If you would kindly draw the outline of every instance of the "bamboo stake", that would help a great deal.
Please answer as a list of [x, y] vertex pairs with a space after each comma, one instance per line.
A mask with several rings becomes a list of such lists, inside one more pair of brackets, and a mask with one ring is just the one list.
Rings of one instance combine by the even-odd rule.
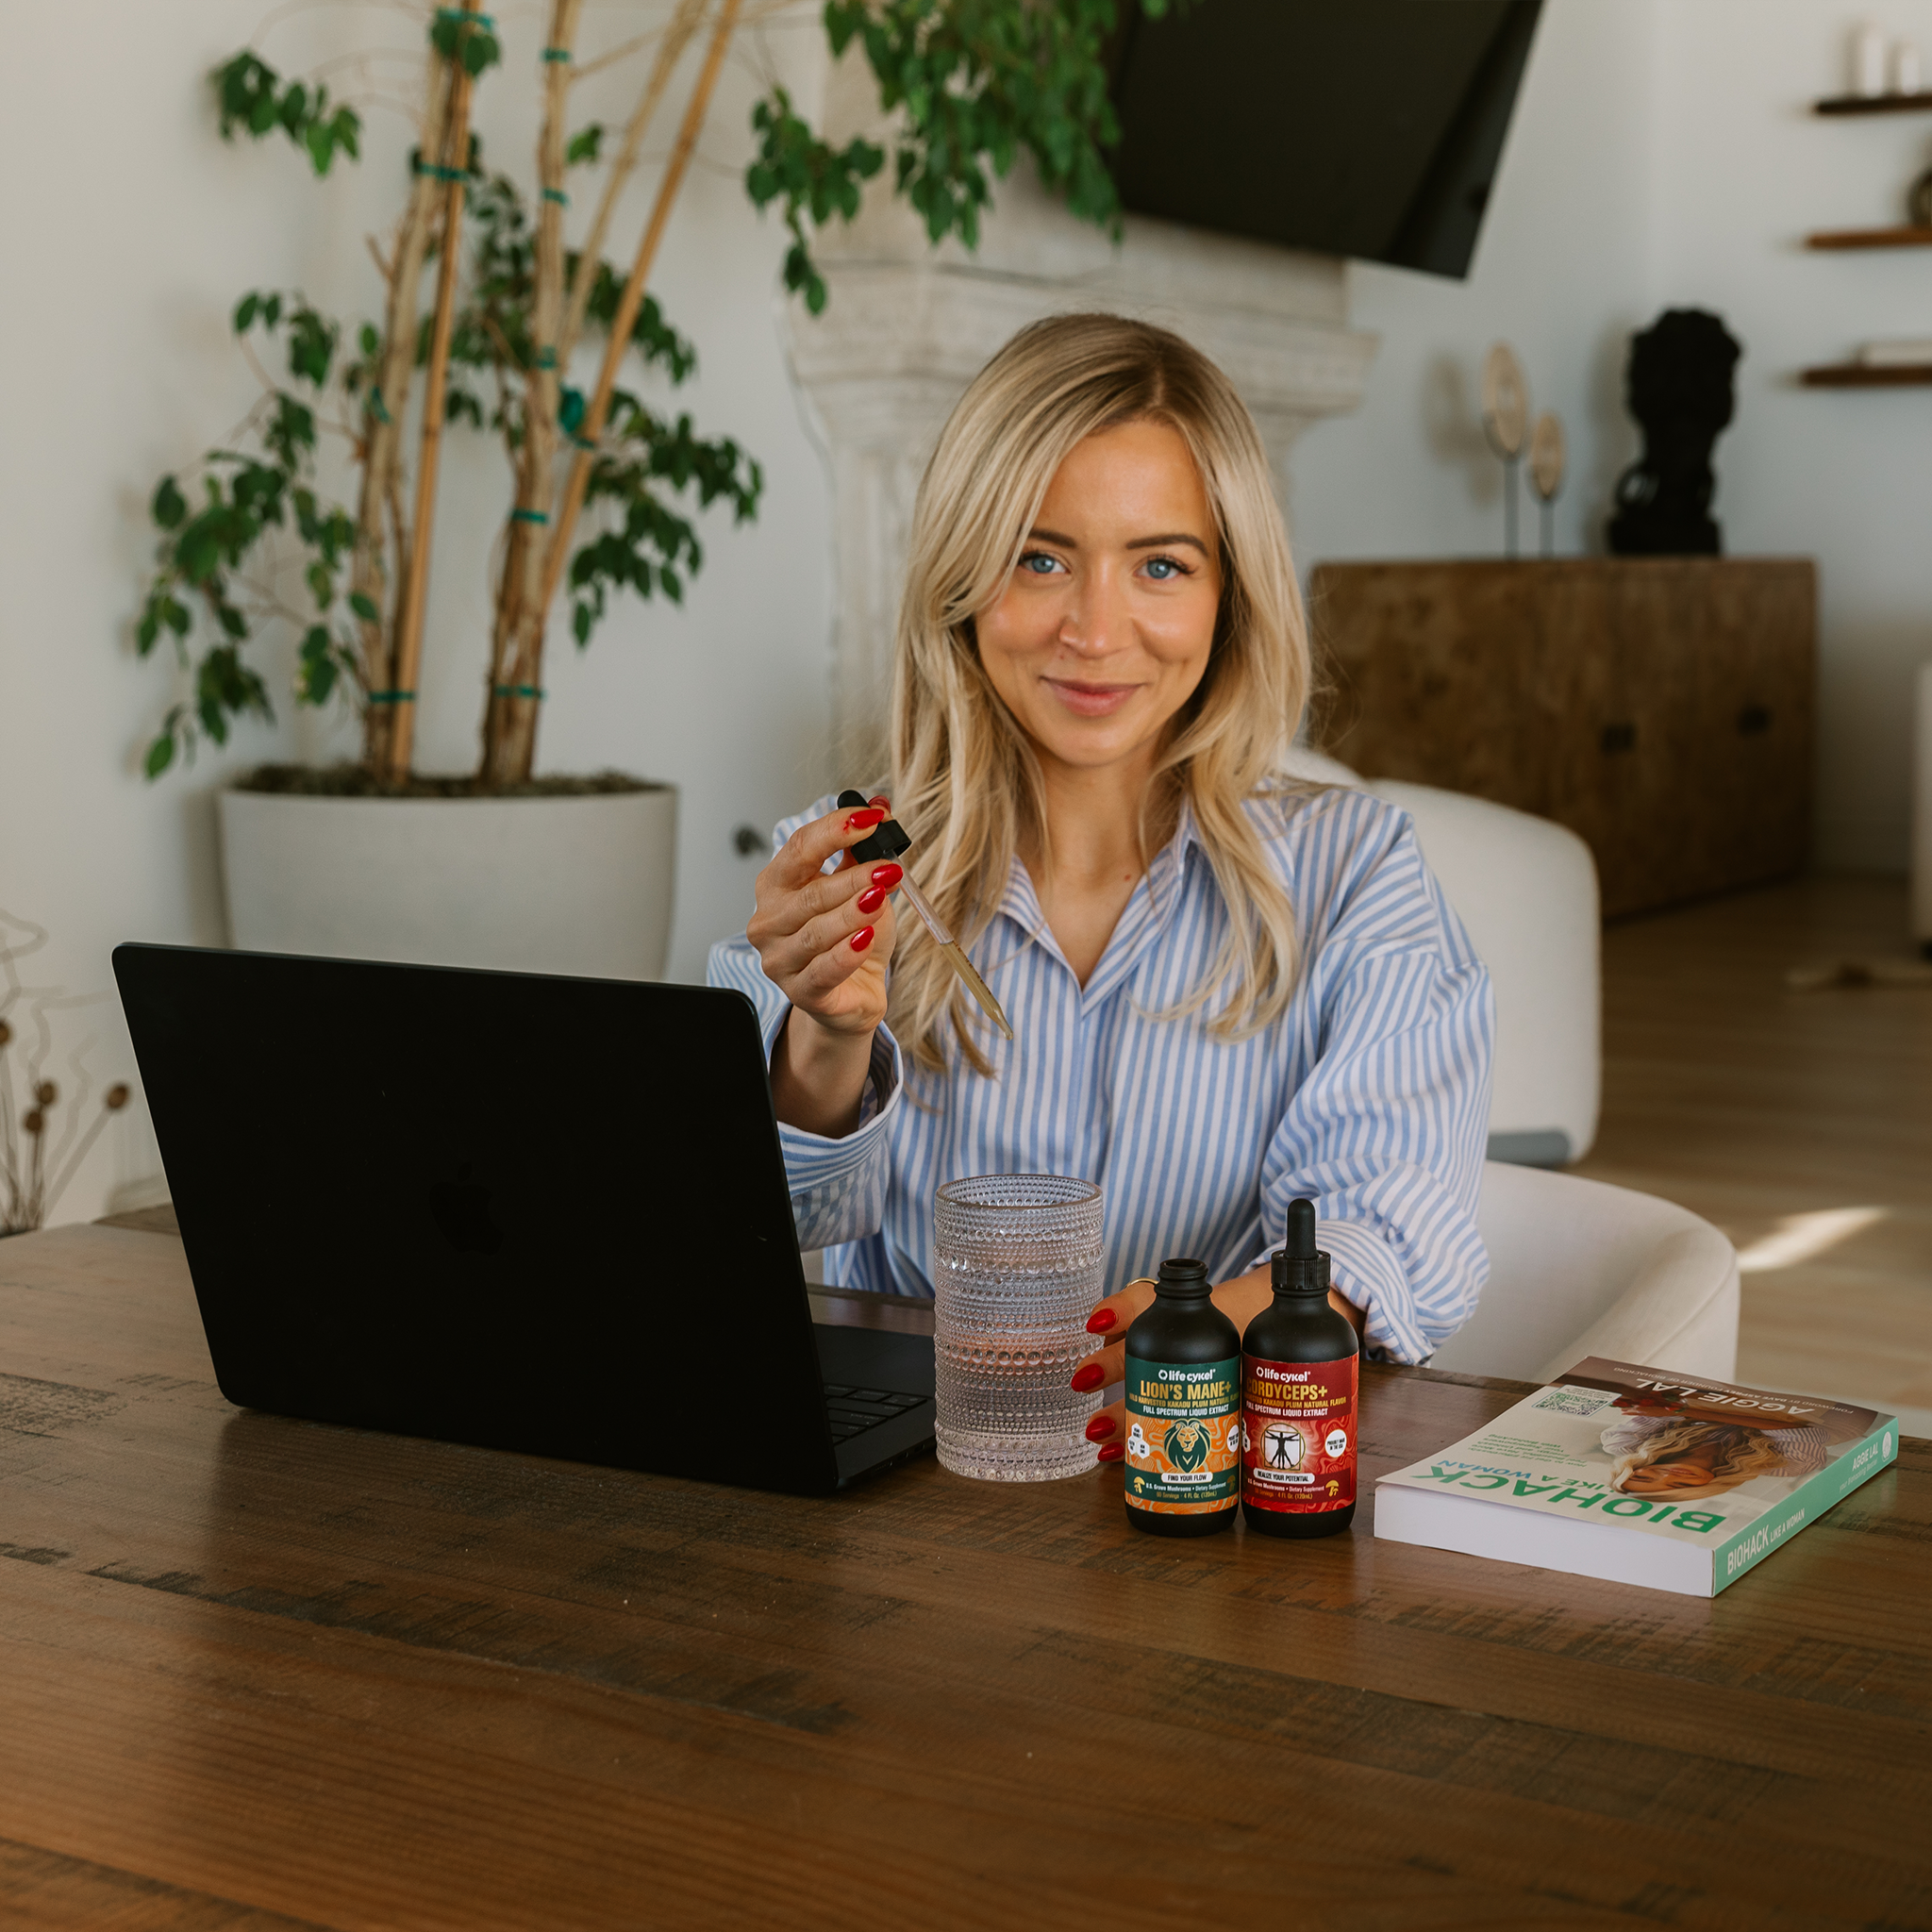
[[[435, 179], [425, 174], [415, 179], [385, 275], [388, 282], [383, 345], [364, 450], [351, 587], [377, 608], [377, 618], [360, 622], [362, 674], [366, 690], [385, 690], [393, 686], [392, 644], [394, 611], [383, 616], [391, 582], [385, 565], [384, 516], [396, 495], [403, 420], [413, 377], [417, 327], [417, 294], [437, 200]], [[452, 92], [450, 62], [430, 60], [419, 150], [426, 155], [442, 151]], [[391, 706], [367, 706], [364, 717], [364, 760], [372, 770], [383, 769], [393, 719]], [[398, 582], [406, 573], [407, 535], [398, 513], [394, 519], [395, 569]]]
[[629, 277], [612, 321], [599, 379], [579, 433], [579, 442], [558, 507], [553, 514], [539, 614], [547, 612], [554, 599], [576, 519], [583, 504], [593, 451], [582, 445], [593, 444], [604, 426], [618, 372], [641, 304], [645, 283], [666, 227], [672, 207], [698, 139], [741, 5], [741, 0], [723, 0], [704, 65], [690, 103]]
[[629, 175], [635, 166], [645, 135], [678, 62], [702, 23], [708, 0], [681, 0], [665, 28], [647, 83], [629, 123], [621, 147], [612, 163], [599, 204], [579, 256], [577, 272], [572, 285], [568, 316], [558, 341], [559, 360], [566, 363], [579, 337], [609, 226]]
[[[452, 67], [451, 102], [441, 165], [448, 175], [437, 293], [427, 370], [414, 511], [393, 654], [392, 723], [388, 749], [387, 774], [391, 783], [404, 783], [410, 771], [416, 713], [415, 685], [419, 669], [451, 336], [459, 263], [460, 225], [466, 183], [471, 76], [461, 58], [462, 40], [458, 38], [448, 63]], [[477, 0], [462, 0], [464, 12], [478, 12]]]
[[571, 58], [583, 0], [554, 0], [544, 66], [545, 116], [539, 144], [540, 202], [534, 249], [532, 336], [538, 353], [525, 381], [524, 442], [517, 459], [517, 504], [509, 525], [497, 596], [486, 696], [480, 776], [488, 783], [508, 774], [497, 771], [499, 745], [537, 699], [534, 684], [517, 675], [517, 647], [526, 608], [541, 585], [542, 550], [540, 533], [547, 510], [557, 449], [558, 396], [563, 355], [558, 346], [564, 297], [563, 214]]

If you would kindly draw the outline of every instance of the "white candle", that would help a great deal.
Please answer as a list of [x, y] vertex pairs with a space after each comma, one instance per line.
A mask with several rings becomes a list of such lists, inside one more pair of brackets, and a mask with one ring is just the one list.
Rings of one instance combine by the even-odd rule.
[[1922, 72], [1920, 51], [1916, 43], [1910, 41], [1901, 40], [1895, 43], [1892, 52], [1892, 89], [1895, 93], [1907, 95], [1919, 93], [1922, 86]]
[[1851, 45], [1852, 92], [1859, 96], [1873, 97], [1882, 95], [1885, 91], [1885, 39], [1880, 29], [1874, 22], [1866, 21], [1857, 25], [1853, 31]]

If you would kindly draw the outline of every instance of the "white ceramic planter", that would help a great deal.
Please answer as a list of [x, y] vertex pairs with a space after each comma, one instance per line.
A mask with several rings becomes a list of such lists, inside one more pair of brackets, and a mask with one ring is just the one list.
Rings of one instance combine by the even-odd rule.
[[676, 791], [667, 785], [643, 791], [578, 796], [459, 799], [336, 798], [226, 791], [220, 794], [222, 858], [232, 942], [246, 950], [638, 979], [661, 978], [668, 955], [675, 879]]

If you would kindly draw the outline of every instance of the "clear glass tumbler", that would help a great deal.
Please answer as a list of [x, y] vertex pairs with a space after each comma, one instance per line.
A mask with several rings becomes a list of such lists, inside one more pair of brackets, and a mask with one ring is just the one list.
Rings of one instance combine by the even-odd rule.
[[1083, 1430], [1101, 1402], [1100, 1391], [1074, 1392], [1068, 1382], [1081, 1362], [1105, 1345], [1085, 1324], [1103, 1288], [1102, 1192], [1097, 1185], [1056, 1175], [982, 1175], [947, 1182], [936, 1191], [934, 1257], [938, 1457], [946, 1468], [967, 1476], [1004, 1481], [1049, 1480], [1076, 1474], [1094, 1466], [1095, 1451]]

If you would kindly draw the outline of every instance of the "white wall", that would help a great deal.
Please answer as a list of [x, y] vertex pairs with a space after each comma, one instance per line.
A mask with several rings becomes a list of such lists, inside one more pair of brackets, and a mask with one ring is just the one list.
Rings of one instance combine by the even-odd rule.
[[[1555, 536], [1559, 553], [1597, 547], [1603, 501], [1639, 441], [1622, 408], [1620, 372], [1627, 331], [1646, 320], [1654, 302], [1649, 181], [1657, 133], [1652, 82], [1654, 0], [1546, 0], [1469, 278], [1459, 281], [1363, 262], [1351, 265], [1350, 321], [1383, 337], [1361, 410], [1317, 425], [1297, 446], [1291, 512], [1296, 554], [1304, 569], [1324, 558], [1503, 554], [1503, 470], [1485, 443], [1479, 421], [1480, 366], [1491, 341], [1508, 340], [1526, 366], [1534, 409], [1556, 409], [1568, 436], [1570, 478], [1556, 505]], [[1537, 510], [1524, 476], [1519, 479], [1520, 526], [1525, 554], [1538, 542]]]
[[[1820, 853], [1831, 862], [1895, 866], [1904, 856], [1906, 673], [1928, 650], [1932, 552], [1917, 532], [1932, 391], [1857, 396], [1796, 391], [1790, 372], [1874, 334], [1932, 332], [1932, 255], [1814, 256], [1795, 245], [1807, 227], [1887, 221], [1932, 142], [1932, 120], [1817, 121], [1807, 104], [1839, 86], [1847, 10], [1824, 0], [1549, 0], [1473, 275], [1461, 284], [1364, 265], [1353, 271], [1353, 320], [1384, 337], [1362, 410], [1311, 430], [1296, 451], [1292, 512], [1300, 558], [1494, 553], [1502, 541], [1498, 475], [1475, 427], [1474, 383], [1487, 344], [1503, 335], [1524, 353], [1538, 403], [1563, 414], [1574, 459], [1557, 526], [1560, 548], [1596, 547], [1611, 482], [1637, 447], [1619, 401], [1624, 335], [1670, 303], [1716, 307], [1745, 343], [1738, 423], [1718, 446], [1719, 511], [1732, 551], [1807, 551], [1821, 559], [1824, 591]], [[376, 304], [362, 237], [388, 225], [410, 134], [403, 114], [371, 108], [364, 163], [319, 185], [286, 144], [224, 148], [202, 76], [269, 16], [264, 0], [174, 0], [166, 8], [71, 0], [9, 19], [0, 94], [9, 301], [0, 308], [0, 905], [55, 929], [36, 976], [105, 991], [117, 939], [221, 940], [210, 793], [241, 763], [350, 751], [354, 732], [308, 715], [244, 730], [233, 753], [148, 787], [134, 761], [174, 687], [165, 666], [133, 662], [129, 621], [149, 543], [144, 499], [156, 477], [226, 434], [255, 393], [225, 321], [242, 289], [292, 284], [348, 315]], [[676, 781], [685, 799], [674, 972], [695, 975], [708, 942], [741, 923], [753, 870], [727, 843], [737, 823], [768, 824], [821, 783], [830, 611], [830, 536], [824, 471], [792, 399], [776, 321], [780, 234], [743, 201], [744, 119], [762, 63], [815, 93], [815, 6], [805, 0], [733, 65], [655, 284], [705, 358], [688, 401], [704, 426], [737, 434], [766, 465], [767, 506], [752, 530], [708, 521], [709, 567], [682, 610], [621, 602], [587, 654], [556, 648], [541, 761], [549, 770], [616, 765]], [[508, 498], [501, 458], [474, 444], [446, 465], [421, 724], [424, 765], [453, 770], [470, 759], [486, 606], [485, 553]], [[355, 45], [418, 49], [418, 23], [377, 4], [280, 10], [261, 51], [291, 71]], [[491, 160], [522, 168], [534, 132], [538, 10], [503, 11], [508, 63], [484, 81], [480, 112]], [[108, 1138], [60, 1212], [86, 1217], [156, 1163], [139, 1110]], [[1881, 0], [1884, 24], [1932, 47], [1932, 0]], [[589, 9], [593, 46], [662, 15], [642, 5]], [[95, 1066], [107, 1076], [132, 1071], [110, 1003]], [[621, 111], [621, 78], [586, 83], [585, 118]], [[71, 93], [47, 76], [87, 74], [87, 137], [71, 133]], [[388, 91], [412, 94], [408, 58], [382, 69]]]
[[[1809, 554], [1821, 567], [1816, 856], [1827, 865], [1900, 871], [1907, 860], [1909, 680], [1932, 650], [1932, 556], [1921, 530], [1932, 446], [1932, 389], [1854, 393], [1799, 388], [1802, 366], [1842, 359], [1866, 337], [1932, 334], [1932, 251], [1819, 254], [1800, 245], [1807, 231], [1902, 221], [1906, 185], [1932, 160], [1932, 115], [1821, 120], [1810, 102], [1843, 90], [1846, 32], [1863, 10], [1932, 58], [1932, 3], [1897, 0], [1865, 10], [1824, 0], [1548, 0], [1472, 275], [1460, 284], [1361, 263], [1353, 268], [1352, 321], [1385, 337], [1362, 411], [1313, 429], [1297, 453], [1292, 517], [1299, 558], [1501, 553], [1500, 470], [1482, 446], [1474, 402], [1484, 350], [1501, 336], [1524, 354], [1538, 408], [1556, 408], [1570, 433], [1573, 473], [1556, 519], [1559, 551], [1599, 550], [1615, 476], [1640, 446], [1620, 401], [1627, 332], [1673, 305], [1714, 308], [1742, 342], [1736, 421], [1717, 444], [1718, 514], [1731, 554]], [[1524, 538], [1536, 529], [1525, 491]]]

